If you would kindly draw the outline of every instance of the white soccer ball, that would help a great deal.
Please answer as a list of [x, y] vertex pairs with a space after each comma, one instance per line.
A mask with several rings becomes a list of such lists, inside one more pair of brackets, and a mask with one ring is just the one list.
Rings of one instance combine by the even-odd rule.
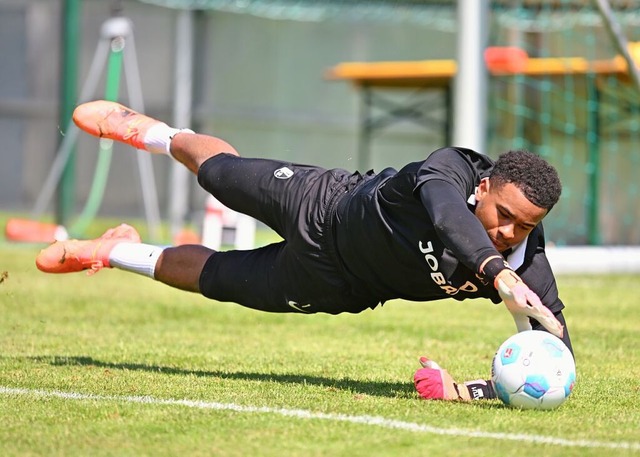
[[496, 393], [499, 399], [509, 406], [525, 409], [552, 409], [561, 405], [571, 393], [576, 381], [576, 373], [574, 359], [569, 349], [560, 339], [549, 333], [542, 331], [531, 330], [516, 334], [507, 339], [498, 349], [493, 359], [492, 368], [492, 379]]

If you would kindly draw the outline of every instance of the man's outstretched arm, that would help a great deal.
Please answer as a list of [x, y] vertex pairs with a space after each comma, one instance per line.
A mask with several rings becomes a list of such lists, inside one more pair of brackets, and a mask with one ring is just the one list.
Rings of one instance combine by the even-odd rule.
[[561, 338], [563, 334], [563, 327], [555, 318], [549, 309], [543, 305], [539, 298], [510, 267], [502, 256], [493, 245], [479, 219], [467, 208], [467, 204], [457, 188], [451, 183], [441, 180], [432, 180], [424, 183], [420, 190], [421, 200], [431, 219], [439, 237], [461, 262], [496, 288], [501, 298], [512, 315], [519, 331], [531, 329], [529, 318], [533, 318], [540, 322], [551, 333]]

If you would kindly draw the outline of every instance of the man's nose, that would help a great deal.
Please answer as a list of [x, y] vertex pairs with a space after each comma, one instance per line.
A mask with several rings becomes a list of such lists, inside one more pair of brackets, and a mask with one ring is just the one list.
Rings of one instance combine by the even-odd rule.
[[510, 223], [506, 224], [504, 224], [500, 226], [499, 231], [501, 235], [504, 239], [512, 239], [514, 236], [514, 224]]

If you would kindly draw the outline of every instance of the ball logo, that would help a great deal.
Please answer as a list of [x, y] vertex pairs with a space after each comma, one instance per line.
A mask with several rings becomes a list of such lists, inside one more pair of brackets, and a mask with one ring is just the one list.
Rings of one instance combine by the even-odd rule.
[[287, 167], [282, 167], [274, 171], [274, 177], [278, 179], [288, 179], [293, 176], [294, 172], [290, 169]]
[[520, 347], [514, 344], [511, 344], [502, 350], [501, 357], [502, 363], [506, 365], [514, 363], [519, 359], [520, 353]]

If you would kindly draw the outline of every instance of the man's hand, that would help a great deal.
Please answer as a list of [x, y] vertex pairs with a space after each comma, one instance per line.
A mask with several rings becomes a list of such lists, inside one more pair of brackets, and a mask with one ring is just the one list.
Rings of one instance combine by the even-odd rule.
[[486, 400], [498, 398], [490, 380], [479, 379], [460, 383], [456, 383], [446, 370], [441, 368], [437, 363], [422, 356], [419, 360], [423, 368], [417, 370], [414, 376], [414, 382], [416, 389], [422, 398], [428, 399], [449, 400], [460, 400], [464, 401], [473, 400]]
[[522, 280], [513, 270], [508, 269], [504, 269], [496, 276], [494, 285], [507, 308], [511, 312], [519, 332], [532, 329], [528, 317], [533, 318], [542, 324], [549, 332], [562, 339], [563, 333], [563, 326], [555, 317], [551, 311], [543, 305], [539, 298]]
[[458, 386], [448, 372], [440, 367], [437, 363], [424, 357], [420, 357], [420, 362], [423, 368], [417, 370], [414, 376], [414, 384], [416, 389], [421, 397], [427, 399], [454, 400], [470, 400], [468, 390], [465, 388], [459, 393]]

